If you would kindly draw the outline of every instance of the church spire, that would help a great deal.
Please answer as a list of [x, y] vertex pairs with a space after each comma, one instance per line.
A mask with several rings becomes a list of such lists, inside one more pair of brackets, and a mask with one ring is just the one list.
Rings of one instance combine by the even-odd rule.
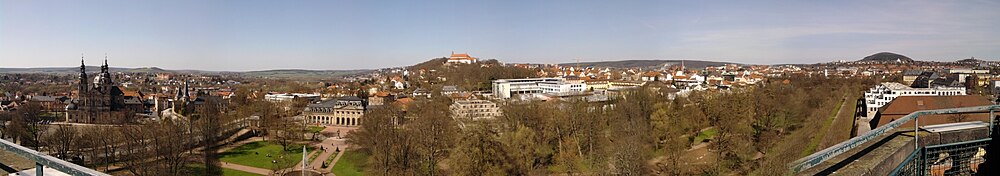
[[81, 53], [81, 65], [80, 67], [81, 73], [85, 72], [85, 68], [84, 59], [83, 53]]
[[108, 64], [107, 62], [108, 56], [106, 52], [105, 55], [104, 63], [101, 68], [102, 68], [102, 72], [108, 72]]
[[88, 77], [86, 73], [86, 67], [84, 61], [84, 56], [82, 52], [81, 54], [81, 63], [79, 77], [78, 90], [81, 95], [86, 91], [87, 91], [87, 83], [88, 85], [87, 79]]

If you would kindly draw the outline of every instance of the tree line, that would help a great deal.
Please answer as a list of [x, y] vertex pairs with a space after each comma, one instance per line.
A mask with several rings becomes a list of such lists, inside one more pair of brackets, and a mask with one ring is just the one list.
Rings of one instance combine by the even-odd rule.
[[[535, 102], [502, 102], [503, 115], [494, 119], [467, 122], [462, 129], [448, 112], [449, 100], [443, 98], [419, 99], [406, 107], [387, 106], [371, 109], [365, 116], [360, 128], [348, 135], [348, 141], [360, 151], [371, 155], [365, 166], [366, 173], [374, 175], [538, 175], [544, 174], [589, 175], [682, 175], [701, 174], [705, 175], [746, 174], [780, 175], [788, 171], [784, 164], [801, 157], [812, 136], [848, 91], [857, 91], [876, 82], [872, 80], [799, 76], [773, 79], [779, 80], [788, 79], [788, 83], [774, 81], [726, 90], [697, 91], [674, 98], [667, 91], [648, 86], [624, 92], [619, 96], [607, 102], [561, 101]], [[704, 129], [718, 129], [718, 134], [708, 143], [709, 150], [718, 159], [707, 165], [689, 165], [691, 159], [684, 156], [691, 145], [702, 142], [692, 140]]]
[[[0, 137], [70, 162], [107, 172], [126, 172], [131, 175], [222, 175], [219, 159], [219, 148], [235, 131], [236, 120], [254, 116], [258, 125], [249, 127], [256, 135], [268, 135], [266, 139], [282, 145], [287, 151], [294, 142], [303, 140], [306, 129], [301, 122], [292, 118], [298, 111], [287, 111], [275, 104], [251, 96], [253, 89], [244, 87], [236, 90], [234, 98], [225, 100], [205, 96], [205, 103], [198, 105], [177, 105], [177, 112], [185, 117], [176, 119], [164, 117], [133, 124], [97, 125], [57, 125], [40, 123], [46, 120], [56, 120], [44, 115], [39, 105], [30, 103], [20, 107], [17, 111], [0, 113], [0, 121], [5, 122], [0, 127]], [[203, 165], [206, 170], [191, 170], [190, 165]], [[289, 161], [274, 170], [290, 167], [295, 162]]]

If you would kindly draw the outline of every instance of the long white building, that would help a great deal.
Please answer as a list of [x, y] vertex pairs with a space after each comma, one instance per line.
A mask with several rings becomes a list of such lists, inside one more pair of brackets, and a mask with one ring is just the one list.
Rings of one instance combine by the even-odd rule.
[[500, 99], [508, 99], [514, 96], [525, 94], [552, 93], [582, 92], [588, 89], [585, 82], [577, 80], [568, 81], [563, 78], [527, 78], [523, 79], [500, 79], [492, 81], [493, 87], [493, 94]]
[[265, 95], [264, 96], [265, 100], [273, 102], [287, 102], [292, 101], [299, 98], [303, 99], [307, 99], [309, 101], [316, 101], [320, 100], [321, 95], [317, 94], [313, 94], [293, 93], [269, 93]]
[[966, 89], [962, 87], [944, 87], [922, 88], [914, 88], [895, 82], [884, 82], [872, 88], [865, 92], [865, 116], [861, 118], [864, 120], [868, 120], [872, 119], [881, 107], [887, 105], [898, 97], [903, 96], [943, 96], [966, 95]]
[[574, 80], [572, 81], [551, 81], [539, 82], [538, 85], [542, 90], [542, 93], [555, 93], [576, 92], [581, 92], [585, 91], [587, 87], [585, 83], [581, 80]]

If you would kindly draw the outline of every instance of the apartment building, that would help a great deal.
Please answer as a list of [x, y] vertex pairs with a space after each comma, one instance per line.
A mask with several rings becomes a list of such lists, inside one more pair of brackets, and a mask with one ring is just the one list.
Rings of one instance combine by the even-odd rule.
[[497, 99], [508, 99], [514, 96], [525, 94], [550, 93], [554, 93], [578, 91], [584, 91], [587, 87], [585, 83], [581, 81], [568, 81], [563, 78], [527, 78], [523, 79], [500, 79], [492, 81], [493, 89], [493, 93]]
[[873, 118], [880, 108], [888, 104], [898, 97], [903, 96], [945, 96], [966, 95], [966, 89], [962, 87], [943, 87], [921, 88], [915, 88], [896, 82], [884, 82], [866, 91], [864, 99], [865, 100], [864, 107], [860, 109], [864, 112], [858, 114], [863, 115], [862, 120], [869, 120]]

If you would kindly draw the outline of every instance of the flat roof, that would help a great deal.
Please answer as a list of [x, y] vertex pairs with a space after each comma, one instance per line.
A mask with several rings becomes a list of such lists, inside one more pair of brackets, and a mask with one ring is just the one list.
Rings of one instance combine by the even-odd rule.
[[541, 81], [554, 80], [559, 81], [566, 80], [563, 78], [524, 78], [520, 79], [501, 79], [493, 80], [492, 82], [496, 83], [515, 82], [532, 82]]
[[978, 121], [971, 121], [969, 122], [963, 122], [951, 123], [945, 124], [931, 125], [920, 127], [922, 129], [934, 133], [952, 131], [963, 130], [968, 129], [986, 127], [990, 125], [986, 122]]
[[927, 88], [915, 88], [896, 82], [884, 82], [880, 84], [891, 90], [961, 90], [965, 89], [961, 87], [940, 87], [942, 86]]
[[487, 100], [458, 100], [453, 103], [460, 104], [496, 104], [492, 102]]

